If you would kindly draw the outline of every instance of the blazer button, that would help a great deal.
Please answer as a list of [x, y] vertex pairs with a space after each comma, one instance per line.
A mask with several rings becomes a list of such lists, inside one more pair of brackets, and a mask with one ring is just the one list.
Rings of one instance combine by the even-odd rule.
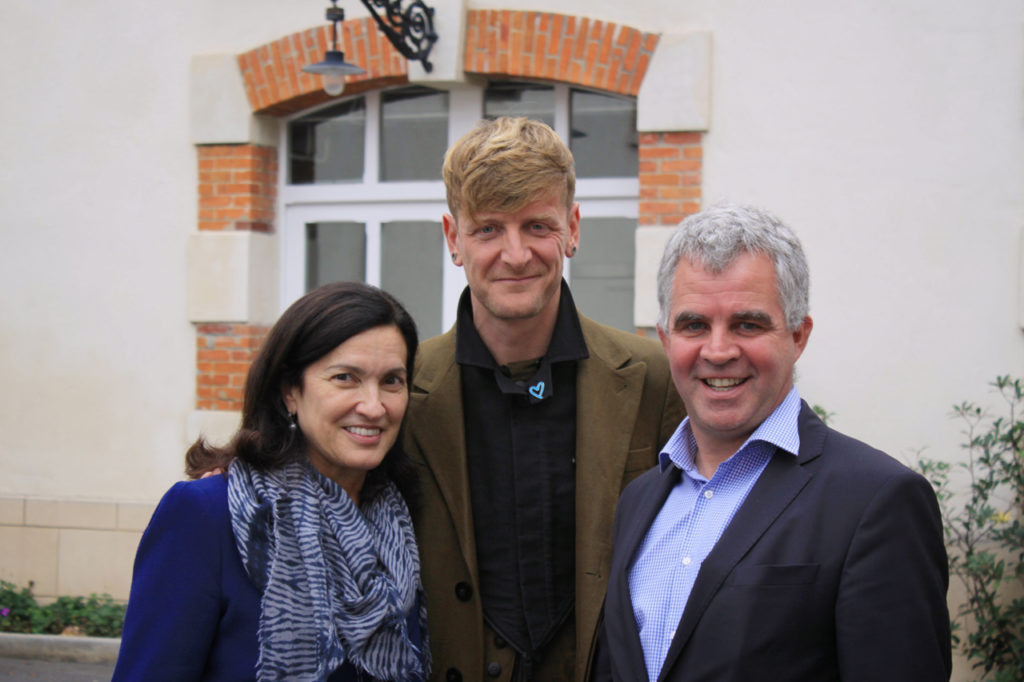
[[458, 669], [454, 668], [449, 668], [446, 672], [445, 678], [446, 682], [462, 682], [463, 677], [461, 673]]
[[494, 638], [494, 646], [497, 648], [502, 649], [507, 646], [507, 642], [504, 638], [497, 634]]
[[467, 602], [472, 598], [473, 592], [472, 586], [466, 582], [460, 580], [455, 587], [455, 594], [460, 601]]
[[499, 662], [493, 661], [488, 664], [486, 669], [489, 676], [493, 678], [496, 678], [501, 675], [502, 668]]

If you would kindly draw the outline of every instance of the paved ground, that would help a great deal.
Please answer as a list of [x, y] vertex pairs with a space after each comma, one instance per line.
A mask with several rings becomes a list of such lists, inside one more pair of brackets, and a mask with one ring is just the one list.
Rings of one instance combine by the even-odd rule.
[[0, 682], [109, 682], [113, 672], [114, 664], [92, 663], [79, 663], [9, 658], [0, 658]]

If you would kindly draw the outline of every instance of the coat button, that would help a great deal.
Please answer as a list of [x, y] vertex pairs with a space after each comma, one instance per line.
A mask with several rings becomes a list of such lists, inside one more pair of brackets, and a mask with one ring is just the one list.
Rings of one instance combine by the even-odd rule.
[[445, 678], [446, 682], [462, 682], [462, 674], [458, 669], [454, 668], [449, 668], [446, 672]]
[[473, 589], [471, 585], [463, 581], [461, 581], [455, 585], [455, 594], [459, 600], [465, 602], [471, 600], [473, 593]]
[[507, 642], [504, 638], [497, 634], [494, 638], [494, 646], [497, 648], [502, 649], [507, 646]]
[[502, 669], [500, 663], [493, 661], [488, 664], [486, 669], [487, 673], [490, 677], [495, 678], [501, 675]]

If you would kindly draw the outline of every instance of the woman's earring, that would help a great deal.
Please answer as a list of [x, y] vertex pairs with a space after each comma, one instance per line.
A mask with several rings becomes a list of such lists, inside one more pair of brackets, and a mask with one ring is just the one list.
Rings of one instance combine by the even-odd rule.
[[289, 430], [295, 432], [297, 429], [296, 415], [292, 413], [288, 413], [289, 426]]
[[571, 248], [570, 258], [572, 256], [575, 256], [577, 252], [577, 248], [574, 244]]

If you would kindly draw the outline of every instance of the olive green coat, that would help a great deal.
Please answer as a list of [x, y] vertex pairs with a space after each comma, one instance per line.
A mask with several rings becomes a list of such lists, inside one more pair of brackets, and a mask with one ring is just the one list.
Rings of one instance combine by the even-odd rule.
[[[583, 680], [589, 663], [608, 578], [613, 520], [619, 494], [628, 482], [655, 464], [659, 450], [683, 418], [682, 403], [672, 383], [666, 357], [659, 343], [602, 325], [580, 315], [580, 322], [590, 356], [579, 362], [577, 374], [575, 628], [565, 628], [566, 636], [550, 645], [534, 676], [540, 680]], [[455, 360], [455, 328], [422, 344], [418, 353], [406, 425], [406, 447], [419, 472], [423, 499], [415, 519], [427, 605], [433, 663], [432, 680], [511, 680], [515, 654], [485, 625], [479, 595], [475, 541], [466, 460], [460, 369]]]

